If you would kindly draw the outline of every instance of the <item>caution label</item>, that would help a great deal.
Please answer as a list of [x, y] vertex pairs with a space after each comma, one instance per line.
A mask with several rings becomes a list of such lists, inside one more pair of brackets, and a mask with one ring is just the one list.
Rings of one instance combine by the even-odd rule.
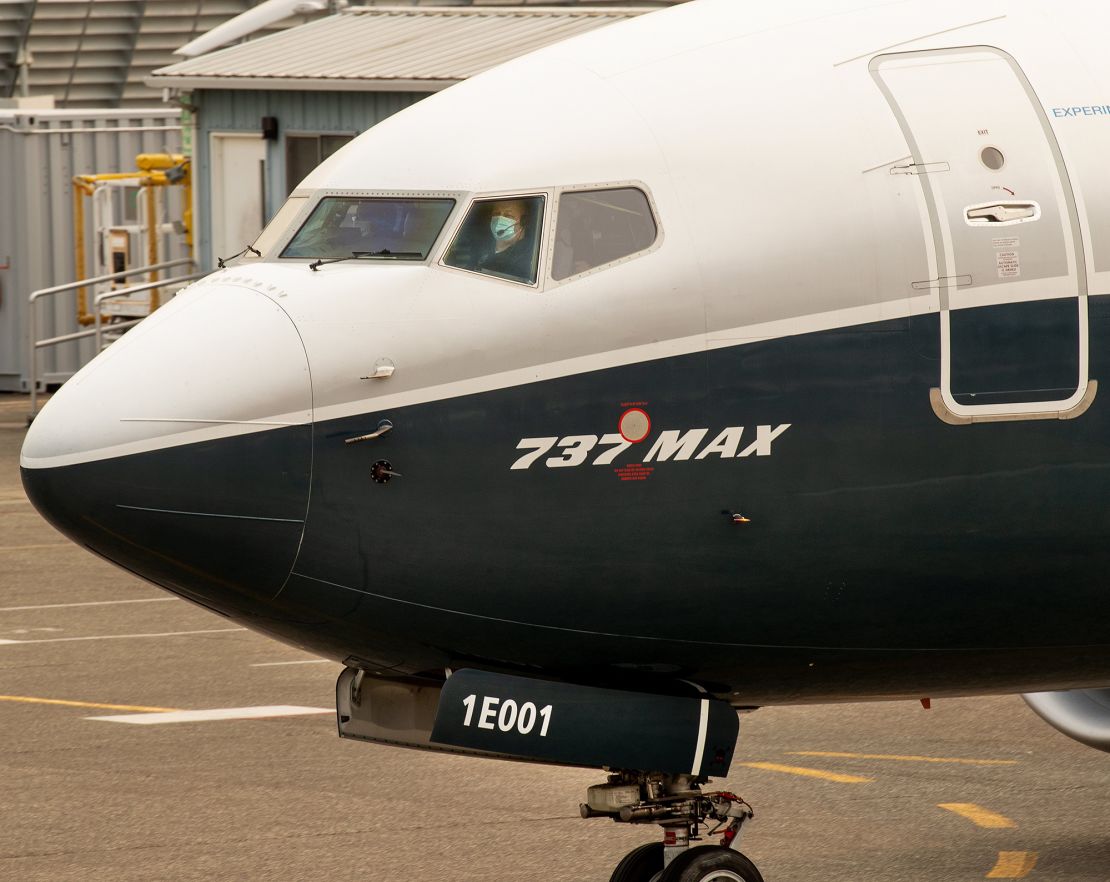
[[996, 262], [998, 277], [1002, 279], [1009, 278], [1015, 278], [1021, 276], [1019, 252], [1010, 250], [1012, 251], [1000, 251], [996, 253]]
[[621, 481], [642, 481], [647, 480], [654, 471], [654, 467], [650, 466], [646, 466], [640, 463], [632, 463], [613, 470]]

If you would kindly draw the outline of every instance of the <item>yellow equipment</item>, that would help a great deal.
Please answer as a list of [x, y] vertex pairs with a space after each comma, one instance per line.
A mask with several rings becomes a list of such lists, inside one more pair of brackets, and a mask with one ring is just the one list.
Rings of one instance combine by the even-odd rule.
[[[182, 154], [144, 154], [136, 156], [136, 172], [77, 175], [74, 179], [74, 236], [76, 279], [82, 280], [98, 273], [89, 273], [85, 239], [85, 197], [95, 198], [103, 187], [137, 187], [146, 198], [142, 239], [145, 243], [147, 266], [159, 263], [159, 236], [163, 231], [158, 221], [158, 188], [182, 186], [184, 206], [180, 225], [190, 254], [193, 250], [192, 195], [190, 159]], [[97, 234], [103, 252], [101, 262], [108, 273], [126, 269], [131, 260], [131, 229], [124, 225], [98, 226]], [[81, 325], [92, 325], [97, 320], [89, 309], [86, 287], [77, 290], [77, 317]], [[149, 300], [132, 306], [140, 306], [143, 314], [153, 312], [160, 305], [158, 288], [150, 292]], [[156, 281], [159, 275], [153, 270], [147, 280]]]

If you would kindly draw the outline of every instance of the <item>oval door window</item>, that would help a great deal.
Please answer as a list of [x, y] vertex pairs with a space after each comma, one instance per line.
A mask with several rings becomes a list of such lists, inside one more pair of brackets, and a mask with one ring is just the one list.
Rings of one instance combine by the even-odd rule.
[[980, 158], [984, 166], [991, 170], [996, 171], [1000, 170], [1005, 164], [1005, 158], [1002, 152], [996, 147], [989, 146], [982, 149], [980, 154]]

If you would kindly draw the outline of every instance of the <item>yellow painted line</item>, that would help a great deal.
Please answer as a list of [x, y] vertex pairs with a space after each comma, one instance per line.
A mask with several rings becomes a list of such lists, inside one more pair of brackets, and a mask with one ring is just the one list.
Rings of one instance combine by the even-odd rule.
[[1015, 760], [979, 759], [933, 757], [910, 755], [863, 754], [859, 753], [810, 751], [794, 751], [787, 755], [798, 756], [892, 761], [989, 766], [1015, 765], [1019, 762]]
[[1017, 824], [1012, 820], [1002, 815], [983, 808], [975, 804], [965, 803], [938, 804], [939, 808], [952, 812], [966, 818], [981, 827], [991, 829], [1005, 829], [1016, 828]]
[[53, 699], [37, 697], [0, 695], [0, 701], [23, 703], [54, 705], [73, 707], [103, 709], [141, 712], [170, 712], [178, 710], [173, 708], [140, 706], [86, 702], [80, 701]]
[[1034, 852], [1000, 852], [998, 861], [993, 869], [987, 874], [985, 878], [1013, 880], [1024, 878], [1030, 874], [1036, 865], [1038, 854]]
[[764, 762], [744, 762], [738, 764], [748, 768], [785, 773], [804, 777], [808, 777], [831, 781], [838, 783], [872, 783], [874, 779], [866, 777], [824, 771], [815, 769]]

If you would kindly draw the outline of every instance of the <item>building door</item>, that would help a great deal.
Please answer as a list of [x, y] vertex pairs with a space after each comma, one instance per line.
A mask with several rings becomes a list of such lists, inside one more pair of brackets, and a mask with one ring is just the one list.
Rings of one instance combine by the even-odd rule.
[[989, 46], [882, 55], [871, 61], [870, 70], [897, 118], [911, 151], [911, 158], [891, 172], [917, 176], [924, 198], [923, 221], [931, 278], [911, 281], [915, 289], [936, 291], [940, 310], [941, 364], [940, 388], [934, 391], [934, 407], [955, 422], [1065, 414], [1080, 406], [1088, 392], [1086, 276], [1074, 198], [1056, 139], [1036, 95], [1013, 57]]
[[214, 264], [216, 257], [227, 257], [241, 251], [255, 240], [265, 225], [265, 197], [266, 141], [255, 134], [212, 133], [211, 138], [211, 245]]

